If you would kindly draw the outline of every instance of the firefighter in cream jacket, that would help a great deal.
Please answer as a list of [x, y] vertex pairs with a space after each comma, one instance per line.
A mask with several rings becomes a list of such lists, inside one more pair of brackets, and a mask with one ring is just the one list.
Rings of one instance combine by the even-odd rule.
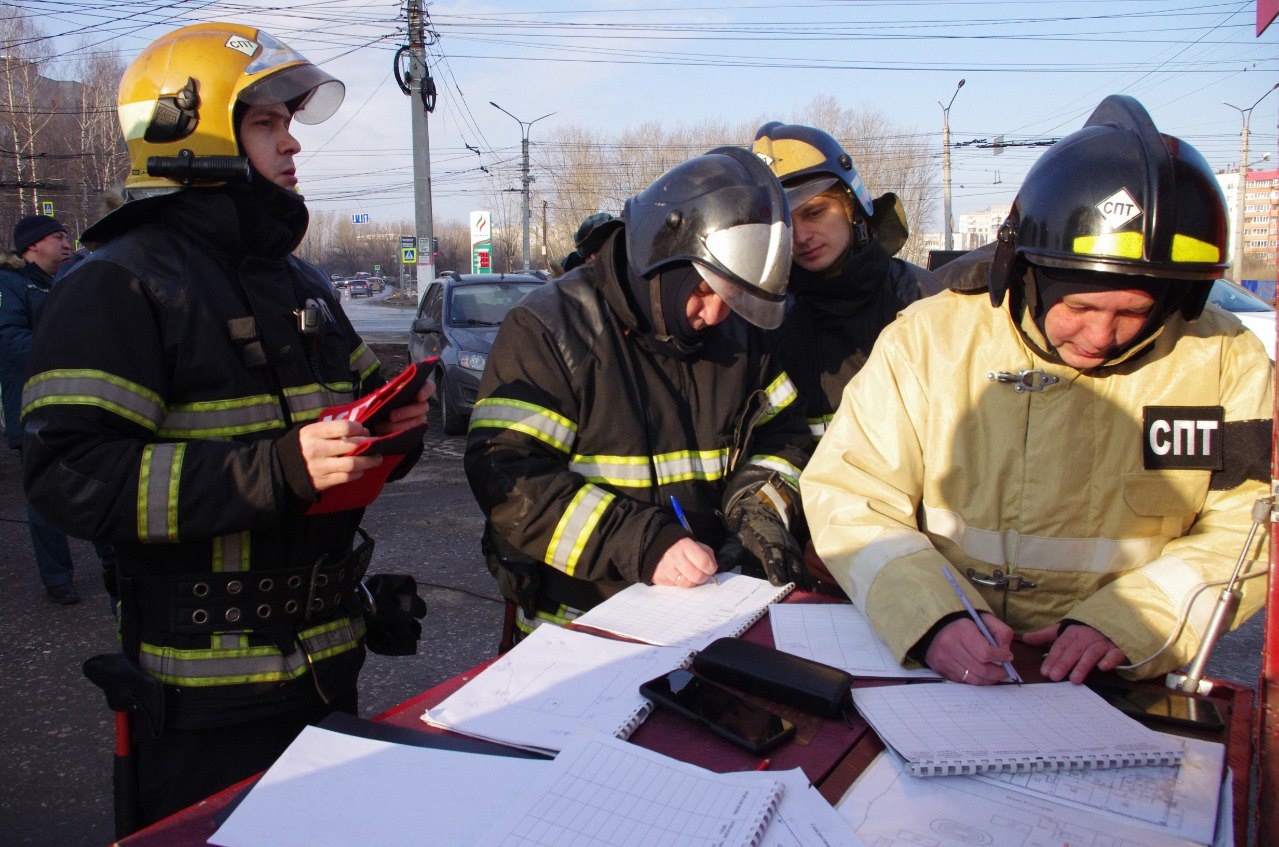
[[[1144, 679], [1178, 668], [1194, 657], [1223, 580], [1228, 579], [1248, 535], [1253, 504], [1268, 491], [1273, 368], [1261, 344], [1230, 315], [1205, 304], [1209, 285], [1224, 270], [1225, 206], [1210, 169], [1194, 148], [1159, 133], [1136, 100], [1116, 95], [1103, 101], [1083, 129], [1057, 143], [1030, 171], [989, 261], [988, 290], [947, 292], [911, 305], [881, 336], [865, 368], [850, 382], [836, 416], [800, 481], [817, 552], [899, 661], [924, 663], [949, 679], [976, 684], [999, 683], [1014, 633], [1047, 650], [1042, 670], [1050, 678], [1081, 682], [1094, 667]], [[950, 569], [995, 637], [991, 646], [973, 624], [942, 571]], [[1245, 579], [1237, 626], [1264, 603], [1264, 579]], [[1265, 532], [1247, 553], [1251, 574], [1263, 569]]]

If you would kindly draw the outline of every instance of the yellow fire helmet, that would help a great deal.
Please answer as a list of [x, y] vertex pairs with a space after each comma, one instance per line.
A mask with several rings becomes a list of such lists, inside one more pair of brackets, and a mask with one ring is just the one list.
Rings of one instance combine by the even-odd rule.
[[190, 185], [216, 185], [247, 173], [247, 164], [240, 149], [235, 128], [236, 105], [287, 104], [296, 121], [315, 125], [332, 116], [344, 100], [345, 86], [283, 43], [255, 27], [224, 23], [205, 23], [186, 27], [165, 35], [145, 48], [123, 74], [118, 93], [118, 114], [132, 164], [125, 188], [129, 200], [175, 191]]

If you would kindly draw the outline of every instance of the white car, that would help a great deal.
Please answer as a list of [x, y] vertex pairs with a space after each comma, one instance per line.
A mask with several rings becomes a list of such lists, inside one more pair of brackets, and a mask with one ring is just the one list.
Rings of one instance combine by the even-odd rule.
[[1239, 285], [1223, 279], [1218, 279], [1214, 283], [1209, 296], [1209, 302], [1234, 314], [1251, 331], [1260, 338], [1272, 361], [1276, 358], [1276, 314], [1275, 309]]

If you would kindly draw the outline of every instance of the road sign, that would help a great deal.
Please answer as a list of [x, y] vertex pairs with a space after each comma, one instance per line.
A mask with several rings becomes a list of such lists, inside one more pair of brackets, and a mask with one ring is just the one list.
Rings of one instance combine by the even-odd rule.
[[414, 247], [401, 247], [401, 263], [405, 265], [413, 265], [417, 264], [417, 249]]
[[42, 214], [46, 216], [53, 216], [55, 213], [53, 201], [42, 201]]
[[374, 270], [375, 274], [380, 274], [382, 269], [380, 264], [375, 264], [374, 266]]
[[368, 213], [351, 214], [351, 222], [356, 225], [367, 224], [369, 223], [370, 217]]
[[415, 248], [417, 245], [417, 240], [416, 236], [400, 236], [400, 248]]

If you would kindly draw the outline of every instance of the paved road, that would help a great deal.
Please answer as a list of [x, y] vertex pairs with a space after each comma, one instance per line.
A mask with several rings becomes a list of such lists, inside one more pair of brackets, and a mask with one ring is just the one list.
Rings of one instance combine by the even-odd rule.
[[[6, 844], [63, 847], [107, 844], [111, 839], [110, 785], [112, 730], [103, 698], [79, 673], [83, 659], [113, 648], [113, 625], [91, 547], [83, 541], [72, 544], [83, 603], [61, 608], [45, 603], [30, 550], [17, 461], [12, 451], [0, 451], [0, 665], [6, 685], [0, 692], [0, 745], [5, 763], [0, 788], [0, 841]], [[429, 606], [419, 656], [396, 658], [371, 656], [361, 678], [361, 714], [369, 717], [493, 655], [499, 639], [501, 606], [478, 551], [482, 518], [471, 497], [461, 469], [463, 438], [444, 436], [437, 420], [428, 433], [425, 457], [404, 481], [389, 486], [368, 513], [365, 525], [378, 542], [374, 570], [413, 573]], [[1230, 637], [1220, 647], [1209, 670], [1213, 676], [1254, 686], [1258, 678], [1262, 623], [1259, 615]], [[403, 344], [410, 311], [375, 306], [361, 298], [349, 310], [358, 328], [375, 342]]]

